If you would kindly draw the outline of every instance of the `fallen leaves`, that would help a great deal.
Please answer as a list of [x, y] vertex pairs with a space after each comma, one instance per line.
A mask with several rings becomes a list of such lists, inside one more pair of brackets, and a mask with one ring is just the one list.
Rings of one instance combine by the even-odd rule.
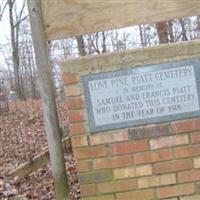
[[[25, 101], [12, 102], [9, 112], [1, 113], [0, 116], [0, 199], [5, 200], [30, 200], [34, 199], [41, 200], [54, 200], [55, 196], [50, 164], [33, 172], [25, 178], [21, 180], [17, 176], [12, 179], [8, 177], [8, 173], [15, 168], [26, 161], [31, 161], [34, 157], [47, 150], [47, 143], [43, 119], [42, 109], [40, 100], [29, 100]], [[72, 200], [80, 200], [80, 191], [77, 177], [76, 164], [70, 146], [65, 146], [65, 153], [66, 171], [68, 175], [68, 180], [70, 188], [70, 195]], [[62, 130], [66, 130], [67, 112], [65, 105], [66, 104], [58, 105], [58, 113]]]

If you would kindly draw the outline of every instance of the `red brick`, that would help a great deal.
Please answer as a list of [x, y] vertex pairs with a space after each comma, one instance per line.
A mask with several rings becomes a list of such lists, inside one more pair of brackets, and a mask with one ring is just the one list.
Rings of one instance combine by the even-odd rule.
[[157, 152], [153, 152], [151, 151], [145, 152], [134, 154], [134, 163], [137, 164], [153, 163], [156, 162], [169, 160], [173, 158], [172, 151], [169, 149], [164, 149], [162, 150], [161, 150]]
[[64, 84], [71, 84], [78, 83], [80, 79], [78, 74], [74, 73], [70, 73], [68, 72], [69, 73], [64, 73], [63, 72], [62, 77]]
[[90, 162], [91, 163], [90, 161], [79, 161], [78, 163], [77, 161], [77, 166], [78, 172], [86, 172], [90, 170], [91, 169], [90, 164], [91, 166]]
[[73, 124], [70, 124], [69, 128], [71, 136], [72, 135], [82, 134], [87, 132], [86, 124], [84, 123], [77, 123]]
[[109, 146], [109, 150], [111, 155], [117, 155], [129, 153], [133, 153], [147, 150], [148, 148], [148, 144], [147, 140], [139, 140], [134, 143], [131, 142], [125, 143], [112, 144]]
[[127, 130], [122, 130], [124, 131], [120, 130], [122, 131], [117, 131], [104, 134], [103, 133], [101, 134], [94, 135], [90, 136], [90, 144], [93, 145], [104, 144], [108, 143], [112, 143], [117, 142], [124, 141], [128, 140], [128, 134]]
[[155, 149], [163, 148], [166, 147], [170, 147], [179, 145], [188, 144], [189, 142], [188, 137], [185, 133], [184, 135], [176, 135], [165, 137], [163, 137], [155, 139], [151, 139], [150, 142], [150, 148], [154, 150]]
[[97, 191], [96, 190], [96, 185], [94, 184], [90, 184], [86, 185], [80, 185], [80, 189], [81, 195], [82, 197], [95, 195]]
[[175, 122], [171, 124], [172, 130], [173, 133], [175, 133], [188, 132], [198, 130], [200, 129], [200, 118], [194, 118], [196, 119], [192, 119], [181, 121]]
[[105, 150], [104, 146], [99, 146], [95, 147], [90, 147], [86, 148], [74, 149], [74, 153], [75, 157], [77, 160], [84, 159], [93, 158], [105, 156]]
[[153, 189], [149, 189], [147, 190], [140, 190], [128, 192], [118, 193], [116, 194], [117, 200], [152, 200], [156, 199], [154, 197], [154, 191]]
[[105, 158], [101, 158], [94, 160], [94, 168], [96, 169], [100, 169], [113, 168], [129, 166], [129, 165], [133, 164], [133, 160], [131, 155], [124, 155], [126, 156], [121, 156]]
[[164, 198], [180, 196], [192, 194], [196, 191], [195, 190], [194, 185], [190, 183], [191, 184], [183, 184], [174, 186], [170, 186], [159, 188], [158, 187], [157, 192], [158, 198]]
[[99, 193], [109, 193], [123, 191], [132, 190], [137, 188], [137, 184], [135, 179], [127, 179], [125, 180], [115, 181], [111, 182], [103, 183], [98, 184], [97, 186]]
[[191, 142], [194, 144], [198, 144], [199, 143], [200, 145], [200, 131], [192, 133], [191, 133], [190, 137], [191, 135]]
[[72, 84], [74, 85], [65, 86], [64, 89], [65, 96], [68, 97], [80, 96], [81, 94], [81, 89], [79, 85], [77, 84]]
[[88, 142], [87, 137], [86, 135], [79, 135], [81, 136], [73, 137], [71, 139], [73, 148], [77, 147], [88, 146]]
[[181, 160], [176, 160], [164, 162], [154, 164], [153, 167], [153, 173], [155, 174], [159, 174], [178, 171], [189, 169], [191, 169], [193, 165], [192, 161], [189, 159], [183, 159]]
[[83, 98], [79, 97], [74, 97], [72, 98], [67, 98], [66, 103], [68, 110], [79, 110], [83, 108], [85, 108], [85, 104], [83, 100]]
[[184, 147], [179, 147], [175, 148], [174, 153], [176, 158], [182, 158], [187, 157], [196, 156], [200, 155], [200, 146], [188, 146]]
[[80, 122], [87, 120], [86, 119], [85, 113], [82, 111], [69, 111], [68, 114], [69, 123]]
[[178, 181], [181, 183], [187, 182], [198, 181], [200, 180], [200, 170], [194, 170], [192, 171], [186, 171], [178, 173]]

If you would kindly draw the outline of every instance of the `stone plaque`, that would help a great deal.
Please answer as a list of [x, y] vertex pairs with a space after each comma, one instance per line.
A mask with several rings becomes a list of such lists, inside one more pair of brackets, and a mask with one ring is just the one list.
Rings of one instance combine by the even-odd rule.
[[94, 133], [96, 132], [121, 128], [130, 127], [182, 119], [196, 117], [200, 116], [200, 106], [199, 102], [200, 94], [200, 59], [191, 59], [180, 61], [171, 62], [155, 65], [151, 65], [131, 68], [123, 70], [87, 75], [82, 77], [83, 82], [88, 114], [88, 120], [90, 131]]

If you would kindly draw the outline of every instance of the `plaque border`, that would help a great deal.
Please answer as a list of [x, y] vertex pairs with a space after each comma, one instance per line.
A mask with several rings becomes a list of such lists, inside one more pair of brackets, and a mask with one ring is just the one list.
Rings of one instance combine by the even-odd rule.
[[134, 127], [142, 126], [152, 124], [169, 122], [173, 121], [193, 118], [198, 117], [200, 117], [200, 109], [199, 111], [176, 114], [166, 115], [162, 117], [152, 117], [144, 119], [134, 120], [125, 122], [115, 123], [104, 125], [96, 126], [94, 119], [94, 115], [92, 107], [90, 94], [88, 82], [90, 81], [104, 79], [108, 78], [112, 78], [116, 76], [121, 76], [128, 75], [133, 72], [138, 73], [154, 72], [159, 70], [162, 69], [171, 69], [175, 67], [182, 67], [188, 65], [193, 65], [194, 69], [195, 76], [198, 95], [199, 105], [200, 108], [200, 59], [196, 58], [192, 58], [194, 59], [185, 59], [178, 61], [168, 61], [159, 64], [141, 65], [133, 67], [127, 67], [126, 69], [122, 69], [108, 72], [102, 72], [91, 74], [81, 76], [81, 80], [83, 85], [83, 90], [85, 98], [86, 104], [86, 108], [88, 117], [88, 121], [89, 129], [92, 134], [100, 132], [113, 130], [118, 129]]

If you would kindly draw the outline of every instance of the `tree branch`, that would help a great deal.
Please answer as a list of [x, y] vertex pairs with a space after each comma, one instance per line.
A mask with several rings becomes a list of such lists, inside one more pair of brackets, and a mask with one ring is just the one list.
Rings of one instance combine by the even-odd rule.
[[7, 5], [7, 3], [6, 1], [4, 5], [2, 4], [5, 2], [1, 2], [3, 3], [0, 5], [0, 22], [2, 18]]
[[24, 17], [15, 24], [14, 27], [15, 28], [20, 25], [21, 22], [25, 20], [30, 16], [28, 15]]

